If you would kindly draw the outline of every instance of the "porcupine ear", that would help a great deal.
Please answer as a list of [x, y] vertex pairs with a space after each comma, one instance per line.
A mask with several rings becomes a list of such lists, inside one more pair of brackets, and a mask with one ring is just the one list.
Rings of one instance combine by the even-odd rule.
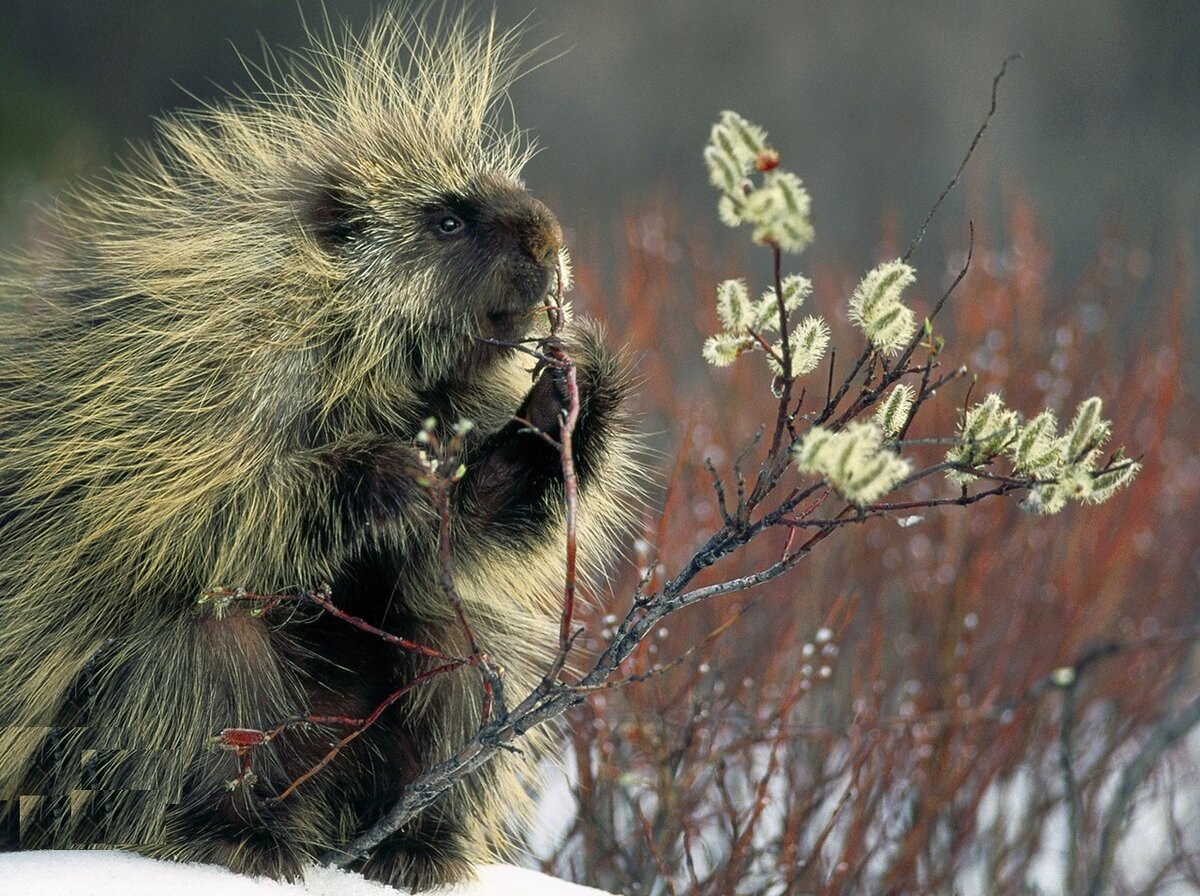
[[339, 249], [364, 232], [366, 225], [366, 210], [357, 205], [344, 188], [332, 182], [326, 182], [314, 187], [306, 202], [303, 211], [305, 228], [321, 246], [329, 250]]

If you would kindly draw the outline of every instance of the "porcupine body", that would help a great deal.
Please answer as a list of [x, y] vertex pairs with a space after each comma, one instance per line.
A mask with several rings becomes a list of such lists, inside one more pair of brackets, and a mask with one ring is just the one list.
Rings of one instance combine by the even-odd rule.
[[[232, 788], [240, 758], [211, 742], [222, 728], [265, 729], [299, 714], [364, 718], [388, 695], [438, 663], [289, 600], [266, 612], [239, 599], [224, 607], [199, 600], [214, 588], [288, 596], [326, 583], [338, 608], [396, 635], [460, 656], [467, 646], [438, 577], [438, 525], [414, 439], [426, 419], [472, 421], [451, 511], [454, 579], [480, 647], [504, 667], [510, 694], [531, 687], [555, 650], [562, 579], [562, 469], [557, 451], [527, 424], [556, 436], [564, 400], [560, 373], [491, 340], [514, 341], [543, 333], [563, 242], [557, 220], [518, 180], [529, 146], [495, 114], [513, 74], [512, 36], [393, 13], [356, 38], [323, 38], [272, 75], [269, 89], [163, 120], [156, 142], [101, 183], [64, 202], [57, 214], [61, 243], [6, 272], [2, 299], [19, 309], [0, 350], [0, 844], [12, 848], [126, 847], [159, 857], [224, 864], [240, 872], [294, 878], [305, 863], [370, 827], [417, 772], [448, 756], [477, 729], [483, 700], [479, 673], [463, 667], [411, 690], [330, 763], [280, 801], [272, 800], [321, 759], [344, 726], [295, 726], [252, 752], [253, 777]], [[536, 734], [520, 756], [504, 755], [458, 785], [356, 866], [369, 878], [418, 890], [459, 879], [504, 841], [507, 822], [528, 803], [521, 772], [545, 744]], [[624, 407], [627, 376], [595, 325], [577, 320], [563, 334], [582, 392], [574, 444], [581, 491], [580, 556], [608, 554], [637, 474]]]

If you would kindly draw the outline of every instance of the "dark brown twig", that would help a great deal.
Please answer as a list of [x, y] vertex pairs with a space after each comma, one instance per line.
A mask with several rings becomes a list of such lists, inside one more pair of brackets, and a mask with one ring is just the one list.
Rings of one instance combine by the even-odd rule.
[[921, 243], [929, 225], [943, 201], [956, 185], [961, 175], [973, 154], [997, 109], [997, 95], [999, 83], [1005, 74], [1009, 63], [1020, 58], [1020, 54], [1012, 54], [1003, 61], [1000, 70], [993, 79], [990, 107], [983, 121], [974, 136], [957, 170], [929, 211], [916, 236], [902, 257], [903, 261], [907, 262]]

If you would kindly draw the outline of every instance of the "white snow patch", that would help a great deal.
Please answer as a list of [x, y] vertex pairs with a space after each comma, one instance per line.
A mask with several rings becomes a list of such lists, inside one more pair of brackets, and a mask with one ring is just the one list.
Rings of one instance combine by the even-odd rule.
[[[218, 866], [166, 862], [116, 850], [83, 850], [75, 851], [34, 851], [0, 854], [0, 893], [51, 896], [253, 896], [402, 896], [400, 891], [366, 880], [355, 873], [315, 866], [307, 872], [303, 883], [284, 883], [267, 879], [243, 877]], [[613, 896], [600, 890], [573, 884], [527, 869], [506, 865], [478, 866], [476, 881], [436, 892], [436, 896], [509, 896], [518, 892], [522, 896]]]
[[546, 858], [558, 854], [578, 813], [578, 804], [575, 797], [577, 783], [576, 766], [573, 745], [565, 744], [560, 759], [541, 762], [541, 776], [536, 809], [529, 829], [524, 832], [529, 854], [539, 858]]

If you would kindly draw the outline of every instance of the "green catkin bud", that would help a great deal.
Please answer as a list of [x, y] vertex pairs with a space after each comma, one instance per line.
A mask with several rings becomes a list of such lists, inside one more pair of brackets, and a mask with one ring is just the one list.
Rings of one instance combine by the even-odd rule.
[[710, 133], [710, 146], [731, 164], [745, 173], [749, 170], [749, 161], [752, 157], [748, 157], [744, 152], [739, 150], [739, 146], [731, 130], [721, 122], [714, 125]]
[[886, 436], [891, 437], [898, 435], [906, 423], [915, 398], [915, 390], [907, 384], [897, 383], [888, 394], [876, 411], [875, 420]]
[[[789, 340], [792, 372], [792, 376], [802, 376], [810, 372], [819, 365], [828, 347], [830, 339], [830, 330], [824, 319], [816, 316], [809, 316], [800, 322], [793, 330]], [[774, 373], [781, 376], [783, 371], [773, 357], [768, 357], [768, 363]], [[774, 343], [773, 350], [782, 358], [782, 341]]]
[[1077, 406], [1076, 413], [1066, 433], [1066, 460], [1069, 464], [1086, 463], [1090, 457], [1107, 439], [1110, 433], [1110, 423], [1100, 417], [1103, 402], [1097, 395], [1083, 401]]
[[872, 422], [854, 421], [838, 432], [831, 432], [817, 426], [812, 427], [793, 450], [793, 458], [800, 472], [820, 475], [850, 503], [860, 507], [872, 503], [894, 488], [911, 473], [911, 463], [883, 446], [883, 431]]
[[710, 181], [717, 189], [730, 194], [736, 192], [744, 181], [745, 173], [739, 165], [731, 157], [714, 146], [709, 145], [704, 152], [704, 158], [709, 171]]
[[1132, 461], [1125, 461], [1108, 470], [1093, 474], [1091, 491], [1087, 498], [1088, 503], [1101, 503], [1109, 499], [1117, 490], [1130, 483], [1140, 471], [1142, 464]]
[[1058, 485], [1068, 499], [1082, 502], [1090, 499], [1093, 492], [1093, 477], [1089, 471], [1077, 465], [1073, 465], [1064, 469], [1058, 478]]
[[736, 334], [751, 328], [755, 321], [755, 307], [750, 299], [748, 290], [744, 281], [739, 279], [724, 280], [718, 287], [717, 296], [717, 312], [723, 326], [728, 333]]
[[730, 227], [735, 227], [745, 222], [742, 213], [743, 203], [740, 197], [736, 199], [728, 195], [722, 195], [718, 201], [718, 215], [722, 223]]
[[1020, 502], [1020, 507], [1026, 511], [1043, 515], [1052, 515], [1058, 513], [1066, 506], [1067, 496], [1064, 490], [1056, 483], [1046, 483], [1033, 486], [1025, 499]]
[[[802, 275], [793, 274], [783, 278], [781, 283], [783, 292], [785, 310], [790, 313], [797, 310], [812, 293], [812, 284], [810, 280]], [[773, 311], [776, 325], [778, 321], [778, 307], [775, 289], [771, 287], [763, 292], [759, 303], [760, 313]]]
[[739, 157], [748, 159], [751, 164], [766, 147], [766, 133], [764, 129], [749, 122], [743, 117], [732, 111], [726, 110], [720, 115], [720, 124], [731, 136], [735, 151]]
[[755, 304], [753, 328], [760, 333], [775, 332], [779, 330], [780, 315], [774, 289], [764, 291], [760, 300]]
[[814, 230], [807, 221], [788, 219], [779, 222], [777, 234], [775, 241], [783, 251], [797, 253], [803, 250], [814, 239]]
[[756, 227], [752, 237], [759, 242], [776, 244], [782, 251], [800, 252], [813, 240], [814, 232], [810, 220], [811, 198], [798, 177], [787, 171], [776, 169], [765, 174], [763, 186], [748, 196], [744, 218]]
[[1009, 446], [1010, 454], [1015, 472], [1037, 478], [1053, 478], [1063, 467], [1064, 442], [1057, 435], [1057, 420], [1053, 412], [1047, 409], [1021, 427], [1016, 437]]
[[765, 185], [752, 190], [745, 196], [743, 214], [744, 218], [750, 223], [765, 227], [773, 223], [780, 214], [783, 207], [783, 202], [777, 191], [771, 187]]
[[817, 466], [817, 460], [825, 448], [833, 438], [834, 432], [819, 426], [813, 426], [792, 450], [794, 461], [801, 472], [815, 471]]
[[889, 355], [895, 354], [905, 347], [911, 338], [915, 328], [915, 313], [906, 306], [897, 304], [879, 315], [871, 342], [879, 351]]
[[[946, 453], [946, 462], [964, 466], [977, 467], [986, 463], [999, 454], [1017, 437], [1019, 418], [1017, 412], [1005, 407], [1001, 398], [997, 393], [990, 393], [983, 401], [968, 409], [963, 416], [959, 433], [960, 443]], [[964, 485], [974, 480], [976, 476], [961, 470], [951, 470], [945, 475], [958, 485]]]
[[908, 265], [897, 260], [882, 264], [867, 274], [852, 294], [849, 305], [849, 318], [861, 328], [872, 346], [885, 354], [894, 354], [904, 347], [916, 332], [916, 315], [900, 301], [901, 292], [915, 280], [915, 270]]
[[736, 360], [739, 355], [753, 347], [754, 341], [750, 336], [740, 336], [728, 333], [722, 333], [708, 338], [705, 342], [702, 351], [702, 355], [709, 364], [719, 367], [729, 366]]
[[783, 207], [789, 216], [807, 217], [811, 209], [811, 199], [800, 178], [791, 172], [775, 168], [764, 176], [764, 183], [774, 189], [782, 201]]

